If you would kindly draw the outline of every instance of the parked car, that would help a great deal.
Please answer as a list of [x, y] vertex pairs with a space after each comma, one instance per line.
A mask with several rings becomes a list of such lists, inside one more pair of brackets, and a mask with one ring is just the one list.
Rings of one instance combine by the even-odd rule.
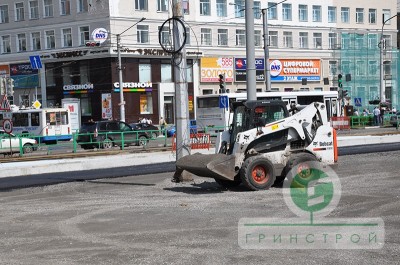
[[159, 135], [159, 128], [156, 126], [151, 124], [145, 123], [132, 123], [128, 125], [130, 125], [134, 131], [146, 131], [153, 139], [158, 137]]
[[391, 116], [390, 117], [390, 123], [391, 125], [396, 127], [397, 126], [397, 122], [399, 122], [400, 124], [400, 111], [397, 112], [397, 113]]
[[20, 140], [21, 138], [21, 142], [22, 150], [24, 154], [33, 152], [33, 151], [37, 149], [37, 141], [34, 139], [29, 138], [25, 137], [19, 137], [11, 133], [11, 134], [6, 133], [4, 130], [0, 130], [0, 153], [3, 154], [15, 153], [20, 152]]
[[[198, 130], [196, 120], [190, 120], [190, 134], [197, 133]], [[168, 137], [172, 137], [176, 132], [176, 126], [174, 125], [169, 125], [171, 126], [167, 126], [167, 135]]]
[[94, 121], [83, 123], [79, 132], [78, 136], [77, 141], [80, 146], [85, 149], [92, 149], [96, 147], [108, 149], [114, 146], [114, 145], [121, 146], [122, 142], [122, 132], [124, 136], [124, 145], [146, 145], [150, 137], [146, 132], [135, 132], [130, 125], [121, 121], [109, 120], [106, 121]]

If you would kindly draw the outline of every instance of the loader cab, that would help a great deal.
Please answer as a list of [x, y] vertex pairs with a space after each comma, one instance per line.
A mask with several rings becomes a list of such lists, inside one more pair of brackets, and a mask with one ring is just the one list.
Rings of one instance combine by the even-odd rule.
[[236, 139], [237, 134], [257, 127], [261, 127], [274, 122], [285, 118], [289, 116], [289, 113], [287, 109], [286, 105], [283, 101], [279, 100], [255, 100], [251, 101], [233, 102], [231, 106], [233, 110], [233, 119], [232, 123], [230, 127], [230, 145], [229, 152], [233, 147], [234, 143]]

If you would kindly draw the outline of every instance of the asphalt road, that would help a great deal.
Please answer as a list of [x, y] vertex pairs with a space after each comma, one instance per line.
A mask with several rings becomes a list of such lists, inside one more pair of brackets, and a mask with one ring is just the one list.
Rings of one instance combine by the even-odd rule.
[[400, 240], [398, 233], [400, 226], [400, 182], [398, 170], [399, 151], [351, 156], [340, 156], [337, 171], [341, 184], [341, 198], [336, 208], [328, 217], [335, 218], [383, 218], [385, 225], [385, 243], [381, 249], [371, 250], [284, 250], [245, 250], [238, 246], [238, 222], [240, 218], [251, 217], [290, 218], [296, 215], [285, 205], [281, 188], [273, 188], [267, 191], [249, 192], [240, 187], [232, 191], [222, 189], [211, 179], [196, 178], [193, 182], [176, 184], [169, 181], [173, 173], [168, 172], [124, 177], [81, 181], [1, 192], [0, 197], [2, 208], [0, 219], [0, 264], [190, 264], [378, 264], [397, 264], [400, 259]]

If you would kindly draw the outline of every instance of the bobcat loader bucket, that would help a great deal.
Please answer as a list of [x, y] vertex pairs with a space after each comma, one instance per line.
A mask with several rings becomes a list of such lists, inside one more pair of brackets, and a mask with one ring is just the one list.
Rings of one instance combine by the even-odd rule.
[[219, 154], [206, 154], [194, 153], [196, 154], [185, 156], [183, 157], [176, 162], [176, 170], [175, 175], [180, 175], [184, 169], [189, 172], [198, 176], [214, 178], [233, 181], [236, 174], [235, 169], [235, 156], [231, 155]]

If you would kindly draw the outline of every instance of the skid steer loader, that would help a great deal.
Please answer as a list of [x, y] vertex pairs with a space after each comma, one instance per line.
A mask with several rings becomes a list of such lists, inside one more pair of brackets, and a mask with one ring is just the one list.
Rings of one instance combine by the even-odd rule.
[[229, 130], [219, 133], [216, 143], [216, 154], [194, 154], [183, 157], [177, 161], [174, 179], [178, 181], [184, 169], [198, 176], [214, 178], [217, 183], [228, 188], [236, 186], [242, 183], [251, 190], [261, 190], [270, 188], [276, 181], [283, 181], [287, 173], [295, 166], [308, 161], [319, 161], [330, 166], [337, 162], [337, 146], [336, 131], [330, 125], [327, 119], [326, 106], [322, 103], [316, 102], [299, 109], [291, 115], [284, 102], [279, 100], [269, 101], [257, 101], [236, 102], [232, 104], [233, 112], [233, 121]]

